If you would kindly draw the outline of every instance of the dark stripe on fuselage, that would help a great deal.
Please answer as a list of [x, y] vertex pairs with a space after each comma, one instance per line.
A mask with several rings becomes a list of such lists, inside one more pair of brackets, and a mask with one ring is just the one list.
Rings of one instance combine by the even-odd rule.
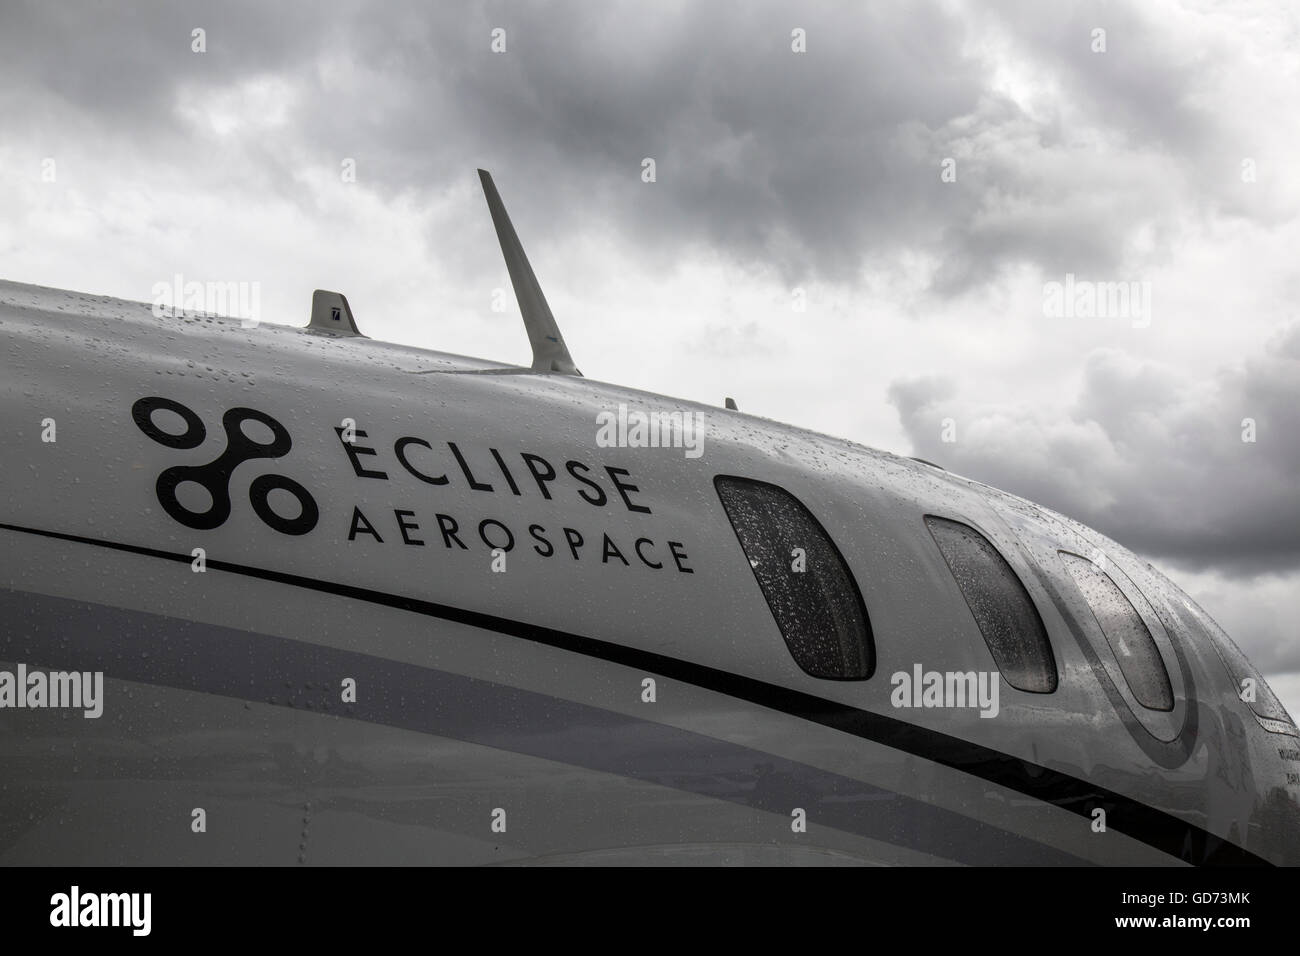
[[[804, 808], [812, 825], [824, 830], [817, 844], [833, 844], [826, 827], [963, 864], [1080, 865], [1089, 861], [973, 817], [773, 754], [679, 728], [546, 694], [363, 653], [179, 618], [0, 588], [0, 620], [22, 621], [22, 632], [0, 636], [0, 659], [17, 658], [52, 670], [101, 671], [116, 679], [262, 703], [411, 730], [652, 783], [789, 817], [793, 807]], [[358, 703], [343, 705], [338, 701], [342, 676], [356, 680]], [[211, 720], [201, 712], [171, 714], [180, 726]], [[569, 802], [580, 801], [601, 791], [582, 789]], [[575, 805], [575, 818], [599, 811]]]
[[[1108, 826], [1170, 855], [1197, 864], [1236, 865], [1268, 865], [1265, 859], [1168, 813], [1082, 779], [947, 734], [789, 688], [658, 653], [479, 612], [380, 591], [208, 558], [207, 568], [322, 592], [476, 627], [664, 676], [812, 722], [941, 764], [1067, 810], [1091, 821], [1094, 808], [1105, 808]], [[192, 556], [140, 546], [0, 523], [0, 529], [58, 539], [188, 564]]]

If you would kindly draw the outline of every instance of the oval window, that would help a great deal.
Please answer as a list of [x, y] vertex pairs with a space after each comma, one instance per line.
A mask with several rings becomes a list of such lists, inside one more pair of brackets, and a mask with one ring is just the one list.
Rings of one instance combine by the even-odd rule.
[[970, 525], [937, 516], [926, 516], [924, 520], [947, 564], [1001, 673], [1011, 686], [1026, 692], [1050, 693], [1056, 690], [1058, 679], [1054, 657], [1044, 624], [1024, 585], [1007, 562], [988, 539]]
[[862, 680], [870, 677], [876, 665], [871, 628], [861, 593], [841, 553], [813, 515], [797, 498], [776, 485], [744, 478], [717, 475], [714, 485], [763, 595], [797, 665], [812, 677], [840, 680]]

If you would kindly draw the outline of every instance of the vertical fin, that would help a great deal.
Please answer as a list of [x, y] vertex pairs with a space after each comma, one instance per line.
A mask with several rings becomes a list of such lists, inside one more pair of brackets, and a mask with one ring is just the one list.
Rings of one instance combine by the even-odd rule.
[[573, 361], [505, 209], [491, 176], [486, 170], [478, 169], [489, 208], [533, 351], [532, 369], [582, 376]]

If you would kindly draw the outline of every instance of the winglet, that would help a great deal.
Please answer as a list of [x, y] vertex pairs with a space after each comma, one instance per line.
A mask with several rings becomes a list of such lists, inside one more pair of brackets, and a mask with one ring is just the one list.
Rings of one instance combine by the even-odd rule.
[[360, 336], [346, 297], [340, 293], [323, 290], [314, 290], [311, 317], [308, 329], [328, 332], [344, 336]]
[[533, 351], [532, 369], [581, 376], [573, 361], [505, 209], [491, 176], [486, 170], [478, 169], [492, 218]]

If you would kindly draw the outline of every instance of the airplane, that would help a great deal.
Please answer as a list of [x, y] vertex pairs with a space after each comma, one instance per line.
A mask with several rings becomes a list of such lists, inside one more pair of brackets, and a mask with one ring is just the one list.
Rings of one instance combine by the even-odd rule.
[[480, 865], [1294, 865], [1300, 862], [1300, 731], [1257, 670], [1207, 614], [1147, 561], [1077, 521], [937, 466], [747, 414], [593, 381], [579, 373], [489, 173], [479, 173], [534, 355], [529, 368], [375, 341], [363, 335], [345, 295], [317, 290], [307, 327], [282, 326], [10, 282], [0, 283], [0, 621], [0, 863], [23, 864]]

